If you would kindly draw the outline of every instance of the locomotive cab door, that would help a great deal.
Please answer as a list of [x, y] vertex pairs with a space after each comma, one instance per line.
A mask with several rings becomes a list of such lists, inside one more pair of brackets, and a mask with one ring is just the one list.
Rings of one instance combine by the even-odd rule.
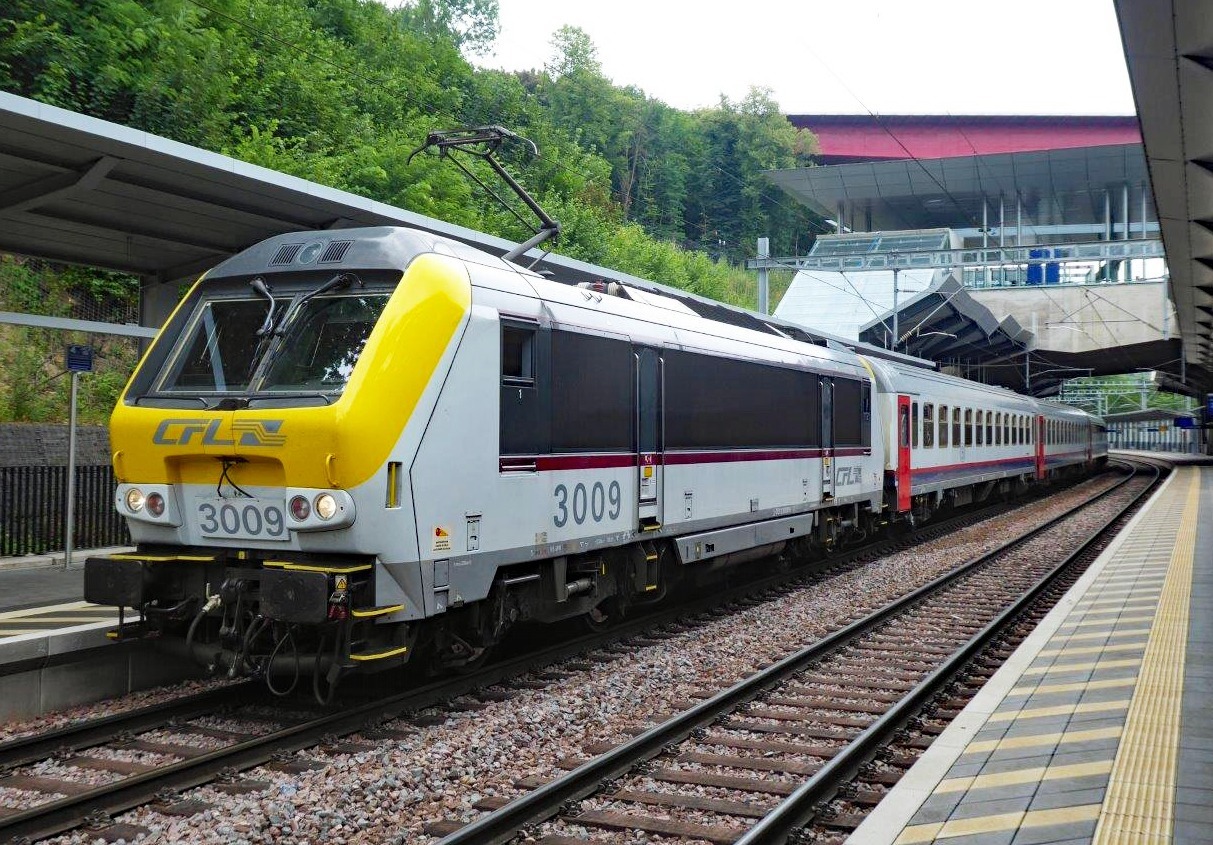
[[1037, 415], [1036, 420], [1035, 468], [1036, 472], [1036, 479], [1041, 480], [1045, 479], [1046, 463], [1045, 456], [1046, 422], [1043, 415]]
[[897, 398], [897, 415], [896, 446], [897, 460], [896, 469], [897, 511], [902, 513], [911, 509], [911, 398], [901, 394]]
[[638, 477], [638, 515], [640, 530], [654, 530], [661, 527], [663, 476], [662, 360], [657, 350], [643, 347], [636, 350], [636, 438]]
[[835, 447], [833, 401], [833, 380], [829, 378], [819, 379], [821, 422], [822, 467], [822, 500], [832, 499], [834, 495], [834, 451]]

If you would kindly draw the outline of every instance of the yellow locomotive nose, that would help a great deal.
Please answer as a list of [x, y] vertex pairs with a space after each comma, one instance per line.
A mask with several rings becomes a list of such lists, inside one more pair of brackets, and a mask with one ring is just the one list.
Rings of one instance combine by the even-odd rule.
[[[120, 482], [215, 485], [222, 459], [231, 459], [236, 483], [265, 487], [354, 488], [382, 471], [441, 359], [470, 310], [471, 288], [466, 269], [451, 257], [427, 253], [413, 260], [386, 302], [341, 391], [321, 400], [291, 403], [290, 391], [272, 394], [242, 393], [229, 411], [215, 395], [198, 399], [199, 409], [181, 407], [185, 388], [163, 391], [164, 373], [144, 372], [154, 360], [167, 370], [185, 351], [182, 336], [202, 318], [175, 314], [137, 371], [110, 420], [115, 470]], [[178, 310], [192, 308], [197, 315], [205, 304], [205, 288], [201, 282]], [[167, 343], [179, 347], [166, 354], [158, 347]]]

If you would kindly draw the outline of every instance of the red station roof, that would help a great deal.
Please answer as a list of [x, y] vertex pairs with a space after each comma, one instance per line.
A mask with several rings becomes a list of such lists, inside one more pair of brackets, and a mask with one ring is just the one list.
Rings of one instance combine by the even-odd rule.
[[870, 115], [788, 115], [788, 120], [798, 128], [807, 128], [819, 138], [821, 162], [830, 164], [863, 161], [916, 158], [928, 159], [1087, 147], [1142, 142], [1137, 116], [984, 116], [891, 115], [877, 117]]

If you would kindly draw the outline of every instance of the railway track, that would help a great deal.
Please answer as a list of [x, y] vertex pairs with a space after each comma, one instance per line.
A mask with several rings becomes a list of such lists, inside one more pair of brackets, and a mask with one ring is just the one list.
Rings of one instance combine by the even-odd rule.
[[[597, 833], [658, 836], [750, 845], [784, 842], [816, 819], [815, 839], [839, 842], [913, 762], [927, 735], [938, 733], [962, 703], [954, 699], [965, 690], [951, 684], [963, 668], [988, 648], [1009, 656], [1008, 627], [1034, 605], [1037, 617], [1057, 600], [1097, 554], [1100, 544], [1157, 482], [1158, 469], [1147, 482], [1134, 475], [1087, 506], [1118, 499], [1109, 516], [1059, 564], [1040, 554], [1033, 544], [1051, 543], [1050, 532], [1063, 531], [1074, 515], [1061, 516], [935, 580], [812, 645], [723, 690], [705, 689], [701, 702], [618, 746], [585, 748], [586, 755], [563, 761], [569, 773], [548, 782], [522, 781], [515, 785], [531, 790], [515, 800], [487, 799], [478, 806], [488, 814], [466, 825], [456, 819], [430, 827], [444, 845], [504, 843], [521, 834], [543, 845], [568, 845]], [[915, 729], [890, 750], [876, 754], [917, 718]], [[825, 807], [840, 792], [850, 805], [844, 814]], [[995, 669], [987, 651], [987, 660], [971, 670], [986, 677]], [[919, 716], [941, 693], [947, 700], [925, 719]]]
[[[532, 670], [621, 640], [640, 645], [663, 638], [662, 625], [686, 631], [697, 614], [704, 623], [738, 605], [764, 600], [776, 591], [807, 585], [824, 574], [819, 571], [791, 577], [781, 574], [696, 603], [638, 618], [609, 632], [574, 638], [561, 646], [502, 661], [468, 677], [441, 681], [404, 693], [368, 701], [346, 701], [335, 713], [301, 714], [290, 720], [265, 715], [266, 700], [250, 685], [244, 684], [22, 739], [0, 745], [0, 786], [49, 797], [21, 810], [0, 809], [0, 841], [33, 841], [88, 824], [107, 839], [134, 838], [140, 829], [113, 823], [114, 814], [152, 802], [162, 814], [189, 814], [201, 809], [196, 801], [181, 801], [182, 790], [213, 781], [229, 792], [252, 791], [264, 785], [242, 780], [238, 773], [263, 764], [303, 770], [316, 765], [296, 752], [320, 745], [352, 752], [374, 747], [366, 742], [339, 739], [358, 732], [364, 740], [399, 737], [401, 730], [368, 727], [403, 718], [407, 728], [409, 714]], [[947, 534], [1007, 508], [998, 506], [926, 527], [898, 540], [878, 543], [826, 561], [827, 573], [856, 566], [890, 551]], [[44, 761], [104, 773], [103, 782], [82, 784], [53, 777], [29, 773]], [[158, 731], [209, 739], [203, 746], [145, 738]], [[155, 767], [122, 758], [122, 750], [164, 755], [164, 763]], [[244, 722], [238, 730], [206, 723], [217, 713], [228, 722]], [[617, 658], [628, 649], [615, 646]]]

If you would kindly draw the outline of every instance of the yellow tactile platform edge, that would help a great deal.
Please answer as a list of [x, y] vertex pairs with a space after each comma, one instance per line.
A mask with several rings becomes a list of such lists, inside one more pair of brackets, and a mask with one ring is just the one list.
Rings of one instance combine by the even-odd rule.
[[1114, 761], [1110, 781], [1097, 824], [1092, 845], [1126, 845], [1145, 842], [1169, 842], [1172, 832], [1181, 710], [1195, 544], [1199, 510], [1200, 473], [1189, 469], [1190, 479], [1179, 531], [1151, 633], [1148, 639], [1137, 686], [1130, 704], [1122, 739]]
[[[1144, 541], [1139, 533], [1143, 524], [1157, 517], [1160, 508], [1173, 510], [1178, 504], [1175, 488], [1179, 487], [1180, 472], [1172, 473], [1068, 593], [936, 741], [891, 793], [847, 839], [845, 845], [902, 845], [907, 842], [926, 842], [990, 830], [989, 824], [1001, 822], [1000, 830], [1098, 819], [1103, 804], [1092, 804], [996, 817], [910, 826], [908, 821], [965, 752], [975, 750], [971, 736], [982, 728], [1010, 691], [1024, 676], [1049, 675], [1058, 672], [1133, 667], [1141, 664], [1141, 657], [1068, 662], [1039, 668], [1031, 667], [1046, 643], [1064, 626], [1073, 612], [1097, 604], [1137, 603], [1160, 592], [1160, 586], [1092, 591], [1095, 582], [1108, 571], [1108, 566], [1122, 552], [1133, 553]], [[1128, 700], [1120, 704], [1127, 712]]]

